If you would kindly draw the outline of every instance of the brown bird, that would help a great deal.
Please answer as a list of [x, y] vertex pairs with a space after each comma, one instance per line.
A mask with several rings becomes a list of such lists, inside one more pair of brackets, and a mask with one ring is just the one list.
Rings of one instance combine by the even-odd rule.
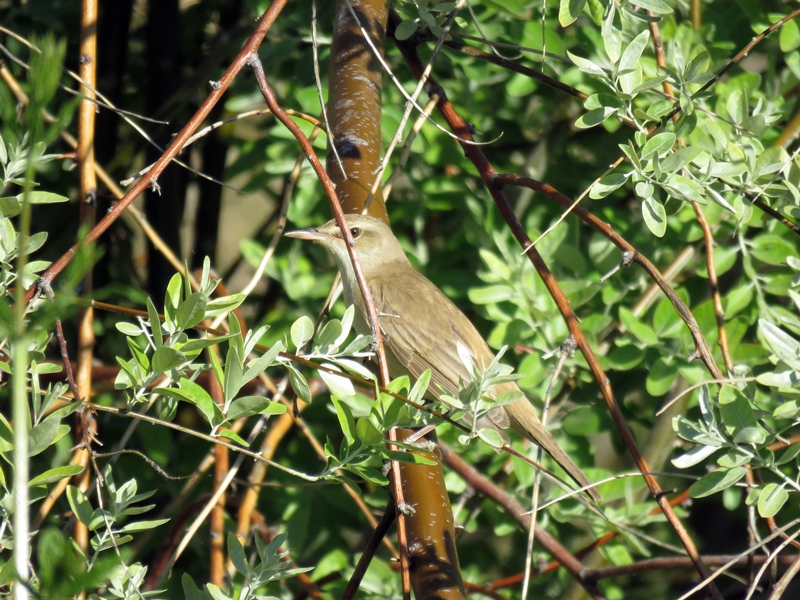
[[[351, 214], [346, 216], [347, 225], [353, 238], [363, 273], [375, 303], [390, 375], [396, 377], [406, 374], [414, 381], [429, 368], [432, 374], [426, 398], [435, 399], [438, 388], [458, 398], [459, 380], [468, 383], [472, 376], [459, 357], [457, 346], [459, 341], [469, 351], [476, 365], [488, 366], [494, 358], [492, 351], [468, 318], [430, 281], [413, 268], [389, 227], [378, 219], [364, 215]], [[510, 428], [542, 447], [580, 486], [591, 486], [590, 482], [546, 429], [530, 403], [524, 398], [489, 411], [489, 419], [500, 429]], [[332, 255], [341, 273], [346, 304], [355, 306], [355, 328], [358, 333], [369, 335], [370, 329], [363, 300], [342, 234], [335, 219], [320, 227], [287, 232], [287, 236], [319, 243]], [[497, 384], [492, 391], [494, 396], [511, 391], [521, 392], [515, 382]], [[594, 487], [585, 490], [594, 501], [600, 501], [601, 497]]]

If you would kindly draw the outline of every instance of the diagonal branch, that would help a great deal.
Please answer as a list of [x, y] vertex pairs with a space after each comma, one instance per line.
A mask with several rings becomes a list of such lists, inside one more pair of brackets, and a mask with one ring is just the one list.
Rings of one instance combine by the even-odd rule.
[[[556, 304], [577, 344], [584, 356], [599, 386], [618, 431], [653, 495], [690, 556], [698, 572], [705, 581], [710, 575], [703, 563], [696, 546], [670, 505], [640, 451], [613, 394], [609, 380], [596, 358], [583, 333], [565, 295], [516, 217], [502, 189], [505, 183], [497, 173], [479, 147], [468, 144], [460, 144], [466, 155], [474, 164], [507, 224], [535, 267]], [[436, 92], [439, 96], [438, 108], [452, 130], [460, 137], [471, 137], [468, 125], [451, 104], [443, 90], [434, 79], [430, 78], [428, 86], [429, 94]], [[422, 74], [422, 62], [414, 46], [397, 40], [398, 47], [416, 78]], [[715, 600], [722, 600], [722, 596], [714, 583], [709, 580], [708, 587]], [[710, 363], [718, 373], [704, 339], [700, 336]]]
[[[144, 192], [147, 187], [158, 187], [157, 178], [180, 152], [187, 140], [197, 129], [220, 99], [242, 68], [247, 65], [249, 58], [258, 48], [275, 20], [287, 3], [287, 0], [275, 0], [261, 16], [255, 29], [243, 48], [228, 68], [197, 111], [172, 141], [162, 156], [153, 166], [149, 173], [149, 178], [143, 178], [136, 182], [120, 201], [97, 224], [82, 241], [72, 247], [44, 272], [40, 279], [50, 283], [62, 272], [75, 256], [79, 247], [97, 240], [120, 216], [130, 204]], [[36, 290], [36, 286], [31, 286], [26, 295], [25, 302], [30, 302]]]

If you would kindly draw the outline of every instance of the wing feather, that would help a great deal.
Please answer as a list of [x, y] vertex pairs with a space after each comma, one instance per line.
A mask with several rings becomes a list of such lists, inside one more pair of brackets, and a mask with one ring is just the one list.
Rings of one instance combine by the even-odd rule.
[[[432, 373], [429, 397], [438, 396], [437, 389], [441, 389], [452, 395], [458, 395], [459, 378], [468, 382], [471, 376], [460, 359], [457, 349], [457, 340], [461, 342], [471, 353], [473, 359], [480, 364], [488, 364], [493, 355], [481, 336], [462, 312], [431, 282], [415, 271], [403, 271], [412, 277], [411, 285], [403, 287], [390, 275], [373, 278], [370, 283], [389, 360], [398, 373], [406, 373], [413, 379], [417, 379], [425, 370], [430, 369]], [[476, 356], [476, 348], [481, 356]]]

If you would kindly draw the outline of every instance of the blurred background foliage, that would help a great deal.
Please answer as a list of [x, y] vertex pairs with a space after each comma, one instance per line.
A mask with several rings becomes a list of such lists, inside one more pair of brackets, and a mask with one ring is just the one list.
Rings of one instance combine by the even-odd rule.
[[[763, 478], [788, 494], [775, 510], [781, 524], [799, 517], [797, 461], [774, 465], [778, 433], [791, 443], [797, 434], [796, 386], [800, 267], [798, 234], [751, 203], [755, 197], [786, 219], [800, 218], [800, 167], [794, 154], [800, 80], [800, 26], [787, 22], [704, 91], [696, 93], [759, 33], [797, 7], [787, 0], [650, 0], [644, 2], [472, 0], [455, 20], [450, 41], [469, 44], [549, 76], [590, 96], [585, 102], [546, 83], [445, 46], [432, 71], [461, 115], [475, 126], [486, 153], [497, 171], [535, 177], [574, 200], [602, 177], [582, 203], [663, 271], [674, 265], [670, 281], [691, 310], [724, 372], [700, 226], [691, 200], [700, 203], [714, 240], [713, 254], [734, 375], [740, 379], [728, 394], [746, 401], [730, 411], [716, 386], [686, 394], [665, 417], [655, 415], [668, 399], [711, 377], [699, 360], [689, 361], [695, 345], [673, 307], [660, 293], [643, 300], [652, 281], [635, 265], [600, 280], [622, 260], [621, 254], [604, 236], [570, 216], [539, 242], [538, 248], [562, 286], [606, 372], [624, 414], [653, 468], [672, 472], [662, 487], [684, 490], [712, 467], [735, 469], [711, 453], [745, 444], [750, 462], [764, 467]], [[428, 123], [422, 127], [387, 205], [394, 230], [414, 264], [469, 314], [495, 350], [510, 346], [504, 360], [517, 368], [533, 402], [542, 402], [557, 360], [541, 358], [564, 341], [568, 330], [537, 275], [508, 232], [473, 166], [453, 140]], [[160, 155], [159, 151], [192, 115], [239, 49], [268, 3], [260, 0], [117, 0], [100, 5], [98, 89], [118, 107], [154, 122], [99, 109], [95, 154], [115, 180], [128, 179]], [[172, 165], [141, 204], [149, 220], [168, 244], [195, 269], [206, 255], [228, 289], [236, 292], [249, 280], [276, 227], [281, 199], [299, 152], [295, 140], [270, 115], [230, 121], [200, 139], [180, 156], [195, 172]], [[332, 598], [341, 589], [369, 530], [340, 485], [306, 483], [274, 470], [258, 504], [269, 526], [288, 532], [286, 548]], [[677, 542], [662, 518], [646, 516], [652, 505], [639, 478], [623, 478], [601, 486], [608, 521], [588, 513], [570, 499], [539, 513], [540, 522], [568, 548], [578, 548], [612, 530], [622, 534], [600, 550], [613, 565], [670, 552]], [[270, 325], [265, 344], [287, 339], [298, 317], [317, 315], [336, 271], [321, 249], [283, 240], [242, 308], [250, 327]], [[582, 355], [576, 354], [555, 382], [550, 429], [594, 480], [633, 469]], [[525, 535], [499, 508], [472, 494], [461, 479], [448, 475], [457, 522], [465, 528], [458, 552], [467, 581], [489, 581], [523, 570]], [[158, 305], [174, 272], [134, 226], [119, 220], [98, 244], [94, 298], [142, 310], [149, 295]], [[320, 108], [314, 81], [310, 1], [289, 3], [258, 53], [282, 106], [318, 117]], [[680, 511], [704, 554], [734, 553], [748, 548], [748, 511], [759, 503], [745, 489], [706, 484], [710, 496]], [[37, 163], [38, 188], [68, 197], [71, 203], [34, 205], [33, 229], [50, 233], [36, 260], [56, 260], [78, 237], [78, 186], [72, 159]], [[66, 43], [65, 66], [77, 71], [79, 3], [58, 0], [0, 1], [1, 25], [28, 39], [47, 34]], [[142, 423], [129, 443], [176, 477], [191, 475], [209, 448], [205, 441]], [[534, 474], [487, 447], [472, 443], [461, 455], [527, 505]], [[671, 598], [692, 579], [688, 570], [603, 580], [608, 598]], [[290, 229], [321, 224], [332, 216], [322, 188], [305, 162], [287, 212]], [[508, 187], [509, 200], [531, 239], [548, 229], [564, 210], [540, 194]], [[403, 37], [434, 35], [453, 4], [405, 0], [396, 3]], [[156, 506], [165, 507], [183, 483], [164, 479], [135, 456], [120, 456], [113, 468], [118, 483], [136, 477], [139, 490], [156, 490]], [[61, 88], [45, 107], [58, 119], [40, 135], [53, 155], [72, 151], [57, 137], [62, 129], [75, 132], [76, 97]], [[208, 123], [265, 107], [251, 74], [241, 73]], [[100, 312], [95, 319], [97, 364], [113, 366], [128, 351], [115, 314]], [[7, 85], [0, 85], [1, 135], [9, 147], [20, 144], [29, 125]], [[316, 474], [323, 467], [298, 428], [278, 448], [276, 461]], [[336, 416], [326, 397], [319, 397], [304, 414], [304, 422], [322, 440], [343, 438]], [[3, 34], [4, 64], [31, 96], [37, 84], [11, 56], [30, 64], [33, 55], [20, 41]], [[384, 559], [372, 565], [363, 597], [398, 597], [397, 577]], [[319, 2], [318, 22], [322, 87], [325, 94], [334, 3]], [[387, 145], [400, 120], [406, 100], [385, 77], [383, 123]], [[658, 23], [668, 68], [658, 68], [649, 36], [628, 70], [618, 72], [651, 20]], [[204, 581], [206, 541], [200, 535], [175, 568]], [[678, 414], [689, 424], [706, 423], [723, 441], [675, 436], [671, 419]], [[562, 572], [536, 580], [541, 597], [570, 597], [570, 579]], [[66, 436], [37, 458], [41, 470], [66, 463], [72, 443]], [[416, 84], [391, 40], [387, 40], [388, 63], [407, 91]], [[683, 112], [674, 123], [664, 118], [672, 105], [662, 94], [660, 75], [668, 76]], [[128, 425], [122, 418], [99, 416], [100, 439], [116, 439]], [[387, 504], [385, 489], [362, 483], [363, 498], [378, 512]], [[704, 459], [678, 471], [668, 458], [706, 447]], [[138, 545], [136, 559], [146, 564], [162, 541], [157, 535]], [[176, 419], [183, 426], [200, 428], [197, 411], [181, 404]], [[119, 394], [100, 380], [96, 402], [118, 406]], [[658, 121], [667, 135], [649, 146], [642, 132]], [[756, 381], [744, 379], [789, 370], [795, 378]], [[96, 199], [101, 215], [113, 199], [102, 187]], [[626, 145], [632, 159], [605, 175]], [[180, 583], [174, 575], [163, 597], [179, 597]], [[744, 441], [734, 437], [748, 426], [763, 432]], [[270, 592], [287, 596], [295, 589], [289, 584]], [[431, 40], [419, 46], [424, 59], [434, 46]], [[77, 84], [64, 74], [60, 83], [73, 91]], [[444, 430], [442, 438], [454, 445], [457, 433]], [[320, 135], [314, 146], [324, 156], [326, 141]], [[76, 333], [66, 313], [67, 340]], [[9, 181], [3, 196], [19, 193]], [[758, 326], [761, 318], [781, 331]], [[505, 44], [494, 49], [480, 40]]]

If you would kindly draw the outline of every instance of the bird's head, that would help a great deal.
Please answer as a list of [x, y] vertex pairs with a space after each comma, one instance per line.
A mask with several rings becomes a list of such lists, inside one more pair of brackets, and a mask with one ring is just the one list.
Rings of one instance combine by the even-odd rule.
[[[354, 242], [359, 260], [366, 277], [383, 272], [390, 266], [397, 265], [407, 266], [408, 261], [392, 231], [383, 221], [367, 215], [349, 214], [344, 218]], [[352, 272], [352, 266], [347, 247], [338, 224], [334, 219], [319, 227], [286, 232], [286, 236], [315, 242], [321, 245], [332, 255], [343, 274]]]

